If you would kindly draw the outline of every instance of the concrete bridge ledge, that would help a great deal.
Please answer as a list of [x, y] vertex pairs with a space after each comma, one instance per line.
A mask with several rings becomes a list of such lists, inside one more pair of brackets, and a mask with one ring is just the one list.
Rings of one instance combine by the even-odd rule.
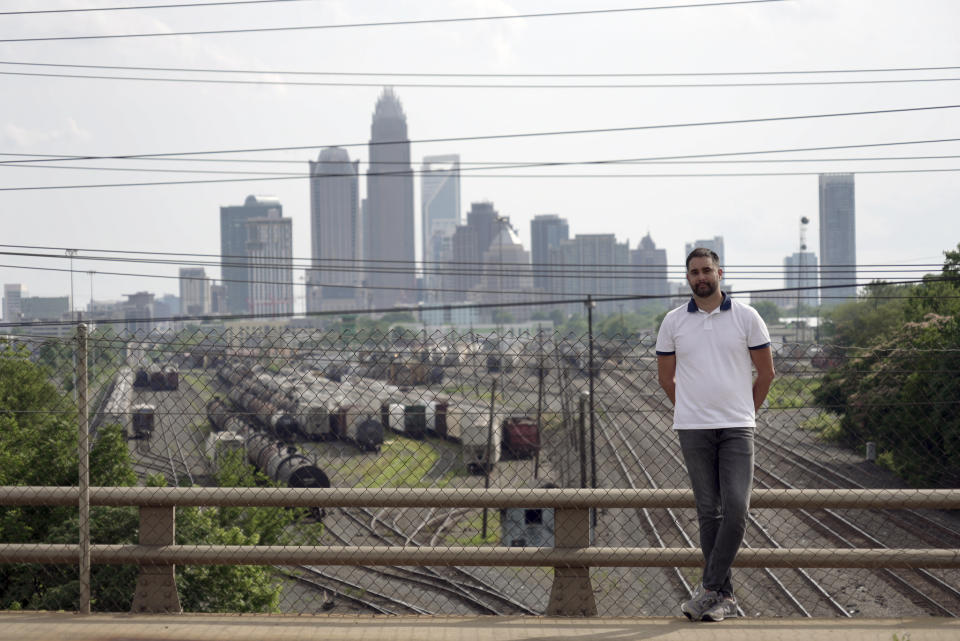
[[960, 638], [960, 620], [945, 618], [861, 619], [734, 619], [714, 624], [689, 622], [681, 618], [590, 618], [458, 616], [446, 617], [312, 615], [206, 614], [159, 615], [127, 614], [98, 614], [84, 615], [62, 612], [9, 612], [0, 612], [0, 641], [100, 641], [121, 639], [125, 641], [400, 641], [524, 641], [609, 639], [620, 641], [651, 639], [658, 641], [838, 641], [955, 641]]

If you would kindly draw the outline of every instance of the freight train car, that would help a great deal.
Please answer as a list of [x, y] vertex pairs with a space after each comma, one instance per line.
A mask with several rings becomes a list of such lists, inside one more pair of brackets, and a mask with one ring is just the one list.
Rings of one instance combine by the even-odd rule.
[[502, 446], [504, 456], [515, 458], [532, 458], [540, 451], [540, 435], [536, 420], [525, 416], [511, 416], [504, 419], [502, 426]]
[[131, 410], [133, 438], [138, 439], [149, 439], [154, 431], [155, 419], [155, 406], [147, 404], [138, 404], [132, 406]]
[[501, 432], [498, 428], [502, 419], [495, 414], [491, 425], [489, 411], [480, 406], [459, 406], [448, 409], [447, 417], [448, 437], [458, 438], [462, 445], [463, 460], [471, 474], [490, 472], [500, 459], [501, 453]]

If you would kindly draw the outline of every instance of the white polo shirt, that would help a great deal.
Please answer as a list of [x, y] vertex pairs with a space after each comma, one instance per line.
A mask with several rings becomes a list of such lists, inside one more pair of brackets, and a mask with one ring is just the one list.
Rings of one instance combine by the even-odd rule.
[[755, 427], [755, 413], [752, 394], [753, 372], [750, 351], [770, 346], [769, 333], [760, 315], [754, 308], [734, 300], [724, 293], [721, 305], [709, 313], [699, 309], [692, 297], [688, 304], [668, 312], [661, 325], [656, 342], [656, 355], [676, 355], [674, 429], [709, 429], [733, 427]]

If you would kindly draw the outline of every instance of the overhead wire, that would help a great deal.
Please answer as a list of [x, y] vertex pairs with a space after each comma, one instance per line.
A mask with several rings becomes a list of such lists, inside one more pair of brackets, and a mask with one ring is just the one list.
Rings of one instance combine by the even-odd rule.
[[[177, 252], [169, 252], [150, 250], [123, 250], [100, 248], [9, 244], [0, 244], [1, 248], [20, 249], [35, 249], [55, 251], [97, 252], [107, 254], [132, 254], [150, 256], [178, 256], [190, 258], [247, 259], [246, 255]], [[291, 257], [295, 261], [302, 261], [308, 264], [315, 262], [322, 263], [334, 261], [340, 263], [356, 263], [364, 265], [388, 264], [411, 265], [446, 265], [451, 262], [463, 266], [471, 265], [482, 266], [488, 264], [481, 261], [442, 261], [395, 259], [379, 259], [367, 258], [359, 259]], [[925, 267], [940, 268], [942, 263], [861, 263], [857, 264], [832, 264], [831, 267]], [[727, 263], [725, 267], [742, 269], [751, 268], [768, 268], [783, 269], [783, 264], [735, 264]], [[580, 266], [601, 268], [624, 267], [623, 265], [610, 263], [581, 263]], [[499, 265], [529, 265], [529, 263], [498, 261]], [[666, 265], [671, 269], [676, 268], [685, 270], [683, 263]], [[58, 258], [66, 258], [64, 254]], [[75, 258], [83, 255], [77, 254]]]
[[217, 1], [171, 4], [139, 5], [92, 7], [84, 7], [52, 9], [16, 10], [0, 11], [0, 16], [54, 14], [100, 12], [134, 10], [178, 9], [187, 8], [198, 8], [218, 6], [230, 6], [275, 3], [302, 2], [311, 0], [221, 0]]
[[632, 77], [708, 77], [747, 76], [851, 74], [936, 72], [960, 70], [960, 65], [905, 67], [809, 69], [805, 70], [765, 70], [666, 72], [566, 72], [544, 73], [490, 72], [483, 73], [471, 72], [392, 72], [309, 70], [249, 69], [237, 69], [189, 67], [170, 67], [123, 65], [98, 65], [90, 64], [0, 60], [0, 65], [32, 66], [134, 71], [240, 74], [331, 76], [342, 77], [346, 76], [399, 78], [415, 77], [438, 78], [609, 78]]
[[[675, 178], [774, 177], [793, 177], [822, 175], [822, 171], [789, 172], [688, 173], [628, 174], [484, 174], [472, 175], [473, 178], [578, 179], [608, 179], [627, 178], [632, 179], [647, 178], [652, 179]], [[78, 184], [8, 187], [0, 187], [0, 192], [39, 191], [140, 187], [250, 182], [294, 180], [303, 180], [310, 177], [305, 175], [282, 177], [278, 176], [210, 179], [116, 183]], [[858, 170], [857, 174], [907, 174], [960, 172], [960, 167], [943, 168], [874, 170]]]
[[[95, 319], [97, 325], [142, 323], [205, 322], [219, 322], [235, 320], [287, 319], [301, 317], [345, 316], [399, 312], [404, 313], [458, 309], [485, 309], [511, 307], [542, 307], [578, 304], [646, 300], [655, 300], [675, 298], [674, 294], [660, 295], [624, 295], [565, 298], [540, 301], [523, 301], [488, 303], [443, 303], [353, 310], [211, 315], [129, 318]], [[836, 289], [849, 287], [853, 284], [842, 284], [758, 290], [745, 290], [737, 294], [793, 292]], [[10, 323], [0, 323], [0, 328], [55, 326], [69, 326], [77, 324], [83, 320], [60, 320], [56, 321], [25, 321]], [[918, 280], [906, 280], [888, 283], [892, 285], [900, 285], [936, 282], [960, 282], [960, 277], [945, 276]], [[828, 294], [820, 297], [826, 299], [834, 298]], [[902, 298], [891, 295], [890, 299]], [[837, 298], [848, 299], [849, 295]], [[862, 283], [856, 286], [867, 285]]]
[[[454, 89], [585, 90], [616, 89], [680, 89], [703, 88], [749, 88], [803, 86], [846, 86], [958, 82], [960, 77], [817, 80], [794, 80], [755, 82], [639, 83], [572, 84], [546, 83], [430, 83], [390, 82], [391, 87], [406, 89]], [[306, 87], [383, 87], [383, 82], [313, 81], [257, 79], [194, 78], [149, 76], [125, 76], [56, 72], [0, 71], [0, 75], [7, 76], [72, 79], [198, 84]]]
[[[438, 137], [396, 141], [379, 141], [371, 140], [366, 142], [247, 148], [146, 153], [138, 154], [45, 156], [37, 158], [36, 162], [51, 162], [85, 160], [106, 160], [149, 159], [176, 156], [197, 156], [285, 151], [311, 150], [327, 147], [338, 147], [347, 148], [477, 141], [488, 140], [500, 140], [608, 133], [619, 133], [668, 129], [751, 124], [774, 122], [786, 122], [806, 120], [940, 111], [960, 108], [960, 104], [926, 106], [810, 114], [704, 121], [596, 128], [591, 128], [498, 134]], [[0, 161], [6, 163], [17, 161]]]
[[[825, 163], [916, 161], [941, 160], [954, 160], [960, 158], [960, 154], [941, 155], [823, 158], [781, 158], [737, 159], [637, 161], [570, 161], [516, 164], [467, 166], [456, 172], [443, 170], [423, 170], [412, 167], [408, 170], [366, 172], [366, 176], [408, 176], [417, 177], [449, 174], [466, 172], [468, 176], [486, 176], [473, 172], [505, 169], [524, 169], [538, 167], [560, 167], [599, 164], [606, 166], [647, 164], [652, 165], [703, 165], [707, 164], [722, 165], [808, 163], [818, 162]], [[0, 168], [20, 168], [139, 173], [220, 175], [298, 178], [314, 178], [321, 179], [359, 176], [352, 173], [270, 171], [266, 170], [162, 168], [158, 167], [112, 167], [104, 166], [35, 164], [28, 159], [19, 164], [15, 162], [0, 164]], [[616, 177], [630, 174], [594, 172], [584, 176], [603, 177]], [[303, 160], [294, 162], [302, 166], [309, 161]], [[529, 175], [520, 173], [514, 177], [524, 177]], [[848, 170], [852, 173], [864, 173], [858, 170]], [[402, 165], [402, 163], [372, 163]], [[561, 178], [570, 174], [558, 174]], [[503, 177], [503, 175], [494, 175], [490, 177]], [[719, 175], [735, 175], [729, 173]]]
[[0, 43], [14, 43], [97, 40], [160, 37], [222, 35], [248, 33], [285, 32], [411, 26], [433, 24], [443, 24], [524, 19], [573, 17], [592, 15], [610, 15], [665, 10], [707, 8], [746, 5], [779, 3], [786, 0], [728, 0], [723, 2], [699, 3], [638, 7], [630, 7], [544, 12], [535, 12], [493, 15], [363, 22], [339, 24], [299, 25], [264, 27], [158, 32], [64, 36], [55, 36], [0, 39]]
[[[315, 272], [410, 274], [457, 276], [482, 276], [492, 274], [507, 277], [541, 276], [552, 278], [631, 279], [682, 277], [687, 272], [683, 266], [645, 266], [629, 264], [597, 265], [582, 264], [482, 263], [462, 263], [458, 261], [431, 261], [432, 267], [421, 261], [380, 260], [369, 264], [362, 260], [327, 258], [318, 263], [311, 259], [288, 257], [205, 256], [211, 260], [130, 257], [75, 253], [74, 255], [8, 251], [0, 251], [1, 256], [62, 260], [69, 258], [73, 260], [198, 267], [234, 267], [244, 269], [294, 269]], [[918, 265], [830, 265], [804, 266], [742, 266], [738, 268], [726, 267], [727, 277], [754, 280], [777, 279], [786, 274], [792, 276], [818, 274], [824, 277], [839, 271], [855, 271], [861, 274], [874, 274], [926, 272], [940, 264]]]

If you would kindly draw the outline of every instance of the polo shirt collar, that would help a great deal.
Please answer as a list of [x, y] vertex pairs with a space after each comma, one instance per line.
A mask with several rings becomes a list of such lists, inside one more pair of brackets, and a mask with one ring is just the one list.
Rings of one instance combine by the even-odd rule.
[[[725, 292], [721, 292], [722, 296], [722, 301], [719, 307], [719, 311], [726, 311], [730, 309], [732, 305], [732, 300]], [[691, 297], [687, 306], [687, 312], [691, 313], [695, 313], [699, 311], [699, 309], [693, 297]]]

